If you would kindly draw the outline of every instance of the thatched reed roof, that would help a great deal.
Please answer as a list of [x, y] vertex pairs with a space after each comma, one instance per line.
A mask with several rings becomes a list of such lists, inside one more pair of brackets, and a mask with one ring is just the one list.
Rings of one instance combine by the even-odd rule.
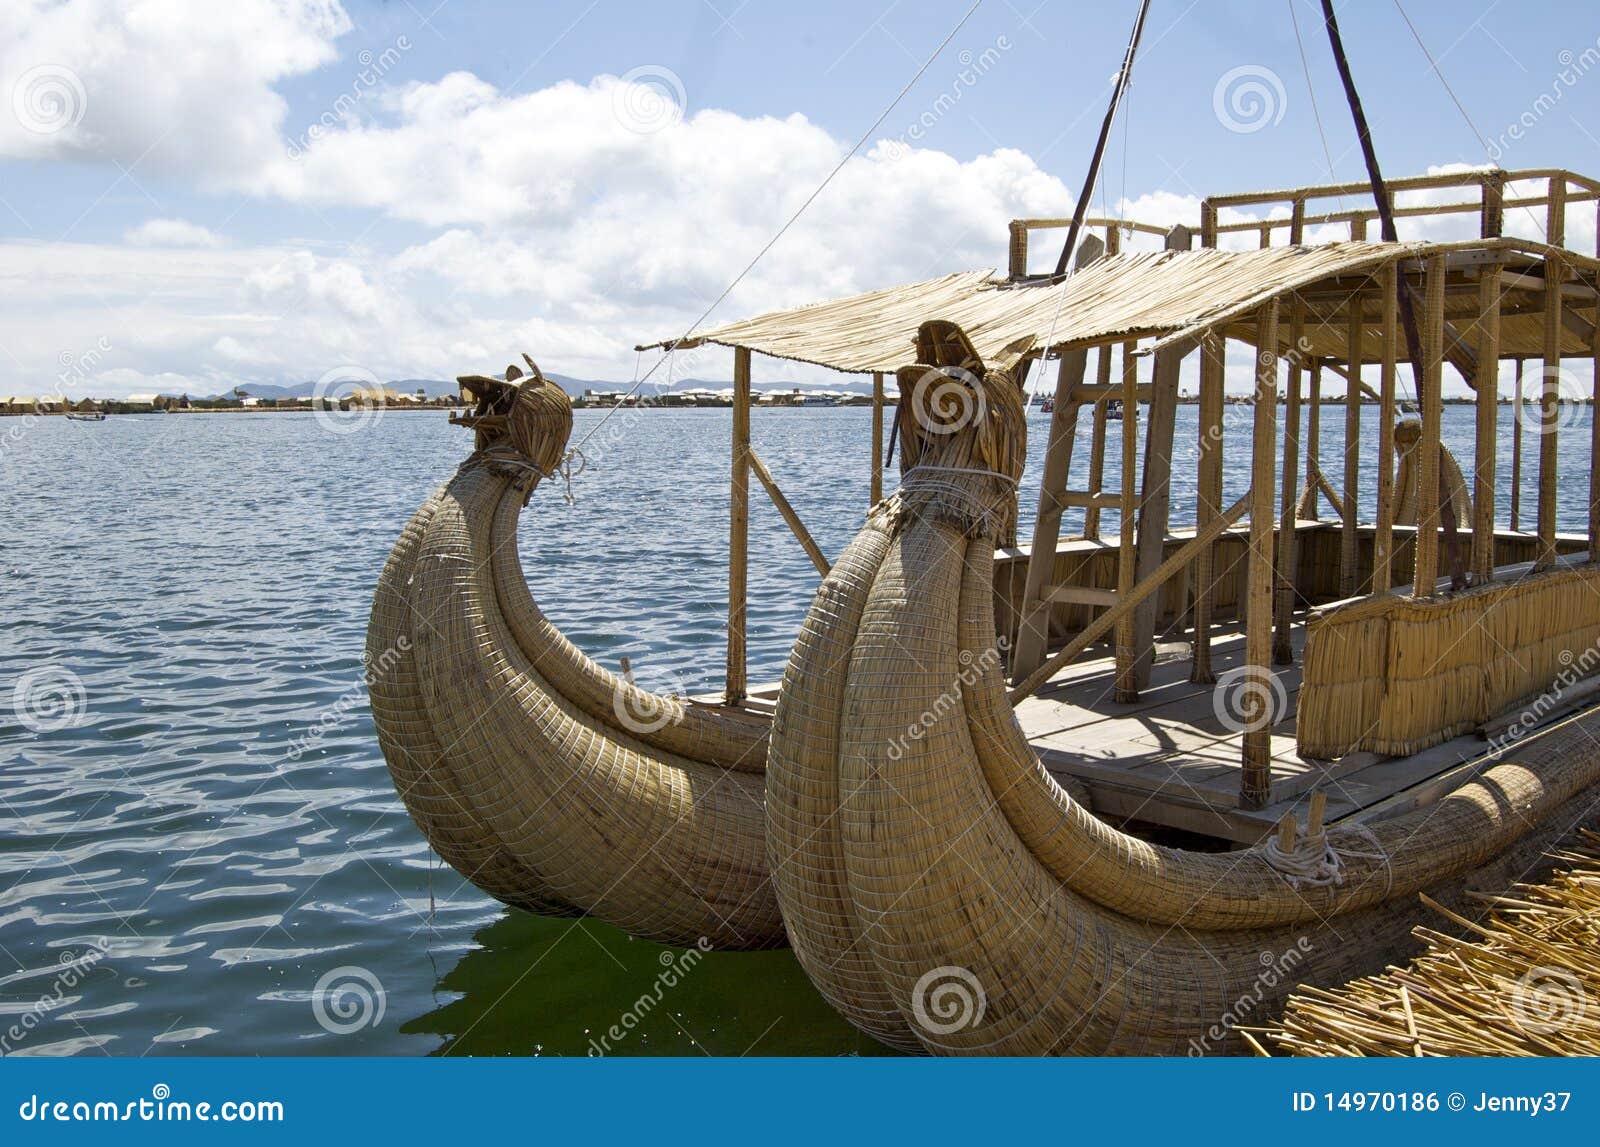
[[[919, 324], [933, 317], [959, 323], [986, 361], [1017, 339], [1032, 336], [1036, 345], [1060, 348], [1133, 338], [1184, 336], [1220, 324], [1231, 336], [1253, 341], [1254, 310], [1270, 298], [1296, 293], [1307, 300], [1311, 313], [1305, 328], [1312, 356], [1346, 360], [1345, 323], [1318, 318], [1317, 294], [1329, 312], [1343, 306], [1353, 292], [1362, 292], [1373, 315], [1377, 315], [1378, 271], [1391, 260], [1404, 259], [1412, 269], [1422, 257], [1439, 252], [1450, 254], [1462, 288], [1475, 282], [1476, 269], [1489, 257], [1538, 273], [1545, 247], [1513, 240], [1484, 240], [1465, 244], [1347, 242], [1238, 251], [1210, 249], [1126, 253], [1101, 257], [1057, 286], [1042, 279], [1013, 284], [990, 270], [971, 271], [754, 317], [718, 327], [678, 344], [683, 348], [713, 343], [852, 372], [891, 371], [906, 363]], [[1502, 324], [1502, 354], [1537, 356], [1543, 343], [1541, 320], [1508, 315]], [[1366, 361], [1375, 361], [1381, 350], [1375, 326], [1363, 338]], [[1587, 353], [1587, 343], [1578, 332], [1568, 332], [1565, 353]], [[1464, 338], [1471, 319], [1454, 324]], [[638, 349], [667, 348], [670, 338]], [[1593, 263], [1565, 252], [1568, 263]], [[1463, 307], [1476, 299], [1460, 292]], [[1288, 322], [1281, 335], [1287, 348]]]

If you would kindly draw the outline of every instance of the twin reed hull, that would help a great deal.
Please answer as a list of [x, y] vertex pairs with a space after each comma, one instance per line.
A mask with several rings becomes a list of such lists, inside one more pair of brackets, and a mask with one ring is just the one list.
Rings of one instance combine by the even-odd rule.
[[[668, 943], [733, 948], [778, 947], [785, 938], [764, 859], [762, 793], [766, 729], [762, 723], [690, 706], [639, 689], [586, 658], [543, 616], [528, 589], [516, 548], [517, 521], [536, 480], [559, 460], [572, 422], [566, 396], [537, 376], [519, 386], [477, 379], [486, 398], [474, 420], [480, 448], [451, 481], [420, 508], [397, 541], [377, 587], [368, 635], [369, 689], [379, 739], [398, 791], [416, 823], [440, 856], [485, 892], [507, 903], [546, 915], [591, 914], [632, 934]], [[503, 429], [529, 410], [543, 414], [522, 430], [545, 441], [508, 440]]]
[[903, 507], [889, 507], [863, 530], [823, 586], [794, 650], [775, 716], [767, 775], [768, 839], [773, 878], [794, 949], [817, 988], [850, 1021], [887, 1044], [942, 1054], [1188, 1054], [1242, 1050], [1236, 1026], [1266, 1021], [1298, 983], [1335, 984], [1376, 970], [1408, 947], [1410, 929], [1427, 915], [1416, 894], [1425, 890], [1448, 903], [1473, 882], [1500, 889], [1520, 877], [1593, 803], [1583, 792], [1600, 780], [1600, 712], [1569, 720], [1428, 807], [1354, 832], [1328, 834], [1344, 865], [1341, 883], [1297, 886], [1266, 861], [1263, 848], [1214, 855], [1160, 847], [1120, 832], [1091, 815], [1046, 773], [1013, 718], [994, 640], [991, 541]]

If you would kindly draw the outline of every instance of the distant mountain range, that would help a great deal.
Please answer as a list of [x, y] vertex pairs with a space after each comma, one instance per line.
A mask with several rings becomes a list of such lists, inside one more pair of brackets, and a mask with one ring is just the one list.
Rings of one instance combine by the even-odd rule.
[[[871, 394], [871, 382], [841, 375], [823, 384], [776, 381], [756, 384], [757, 391], [817, 390]], [[236, 388], [252, 396], [267, 399], [312, 397], [316, 386], [315, 380], [288, 385], [243, 383], [211, 397], [230, 398]], [[431, 398], [457, 394], [458, 388], [454, 381], [431, 379], [400, 379], [383, 382], [384, 387], [403, 394], [422, 390]], [[587, 380], [546, 372], [546, 377], [560, 385], [571, 395], [581, 395], [585, 390], [606, 391], [625, 391], [634, 385], [632, 380]], [[732, 387], [732, 380], [675, 379], [670, 391], [697, 389], [721, 390]], [[646, 384], [647, 393], [659, 393], [653, 380]]]

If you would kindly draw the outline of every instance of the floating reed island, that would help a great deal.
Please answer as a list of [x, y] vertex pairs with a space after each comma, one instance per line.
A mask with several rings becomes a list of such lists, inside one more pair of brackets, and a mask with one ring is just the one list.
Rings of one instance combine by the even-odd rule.
[[[1410, 953], [1424, 894], [1459, 911], [1470, 887], [1507, 887], [1591, 804], [1599, 777], [1600, 483], [1589, 457], [1562, 474], [1563, 370], [1600, 378], [1600, 260], [1566, 245], [1568, 211], [1600, 203], [1600, 182], [1565, 171], [1481, 171], [1391, 181], [1373, 208], [1333, 206], [1366, 185], [1334, 185], [1206, 199], [1196, 229], [1091, 219], [1070, 273], [1031, 271], [1028, 238], [1067, 219], [1013, 222], [1008, 274], [975, 270], [737, 322], [662, 346], [728, 346], [734, 365], [725, 690], [713, 698], [650, 695], [576, 651], [538, 611], [518, 562], [514, 530], [539, 482], [572, 467], [570, 402], [536, 370], [465, 379], [475, 451], [404, 529], [378, 587], [369, 636], [376, 727], [401, 796], [440, 854], [488, 893], [534, 912], [589, 913], [645, 937], [732, 947], [790, 943], [819, 992], [856, 1026], [891, 1045], [945, 1055], [1239, 1052], [1238, 1001], [1263, 1023], [1298, 985], [1337, 986]], [[823, 554], [751, 442], [750, 372], [755, 353], [872, 376], [871, 497], [862, 530], [840, 555]], [[745, 640], [750, 476], [770, 495], [822, 576], [780, 686], [747, 681]], [[1537, 362], [1537, 415], [1518, 419], [1509, 511], [1498, 501], [1497, 379], [1504, 360]], [[1035, 520], [1017, 528], [1030, 379], [1052, 399]], [[1475, 390], [1475, 450], [1456, 460], [1439, 439], [1446, 371]], [[1453, 242], [1373, 240], [1370, 222], [1472, 215], [1479, 237]], [[1328, 459], [1320, 444], [1321, 378], [1345, 378], [1343, 455]], [[1200, 377], [1196, 441], [1176, 440], [1179, 372], [1192, 359]], [[1557, 531], [1557, 483], [1586, 491], [1587, 531]], [[1223, 453], [1250, 459], [1248, 491], [1224, 500]], [[1540, 239], [1504, 236], [1507, 211], [1538, 213]], [[1253, 379], [1248, 402], [1224, 402], [1230, 362]], [[884, 497], [881, 474], [897, 448], [901, 487]], [[1380, 406], [1375, 443], [1359, 418], [1364, 396]], [[1195, 526], [1173, 527], [1174, 499], [1192, 499]], [[1161, 250], [1120, 249], [1137, 232], [1160, 235]]]

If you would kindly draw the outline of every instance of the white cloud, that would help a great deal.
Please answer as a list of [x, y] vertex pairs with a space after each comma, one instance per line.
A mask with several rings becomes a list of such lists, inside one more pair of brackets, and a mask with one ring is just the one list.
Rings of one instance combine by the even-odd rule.
[[225, 244], [222, 236], [203, 226], [180, 219], [155, 218], [125, 232], [124, 240], [131, 245], [138, 247], [165, 247], [216, 248]]
[[313, 70], [337, 58], [334, 40], [352, 27], [338, 0], [156, 0], [8, 0], [0, 14], [0, 157], [112, 159], [143, 171], [196, 177], [205, 186], [227, 186], [284, 152], [283, 122], [287, 104], [273, 87], [278, 81]]

